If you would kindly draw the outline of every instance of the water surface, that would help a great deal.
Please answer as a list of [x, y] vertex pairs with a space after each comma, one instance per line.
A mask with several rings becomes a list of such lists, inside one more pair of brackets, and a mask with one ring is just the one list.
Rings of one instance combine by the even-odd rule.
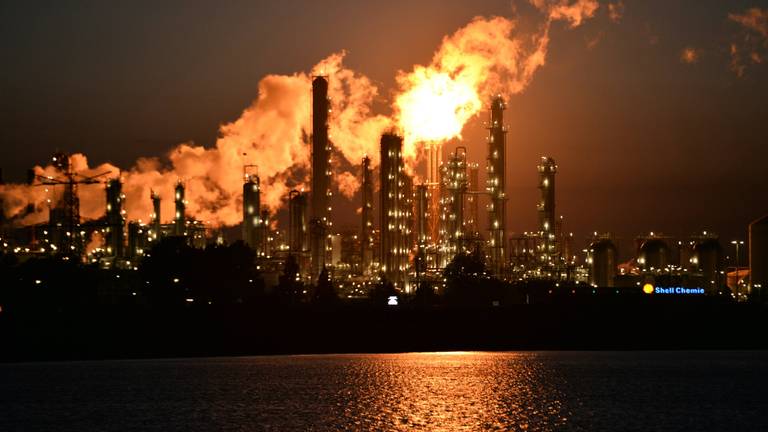
[[0, 365], [0, 431], [30, 430], [235, 430], [433, 430], [768, 430], [768, 352], [527, 352], [493, 353], [471, 352], [467, 353], [436, 353], [293, 356], [8, 364]]

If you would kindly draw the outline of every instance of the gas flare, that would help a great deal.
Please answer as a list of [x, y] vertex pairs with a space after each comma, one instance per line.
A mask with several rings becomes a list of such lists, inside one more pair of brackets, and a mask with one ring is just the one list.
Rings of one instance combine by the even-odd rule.
[[593, 16], [598, 7], [596, 0], [560, 1], [531, 0], [532, 4], [546, 15], [545, 21], [539, 31], [532, 36], [516, 33], [516, 22], [502, 17], [487, 18], [476, 17], [466, 26], [445, 38], [428, 66], [417, 65], [408, 73], [400, 71], [397, 76], [399, 91], [394, 100], [394, 111], [397, 124], [404, 134], [404, 156], [411, 162], [417, 158], [423, 144], [440, 143], [453, 138], [460, 138], [465, 124], [480, 113], [483, 107], [493, 96], [499, 94], [507, 97], [522, 92], [530, 83], [537, 69], [545, 64], [549, 41], [549, 32], [552, 22], [561, 20], [569, 23], [571, 28], [578, 26], [586, 19]]

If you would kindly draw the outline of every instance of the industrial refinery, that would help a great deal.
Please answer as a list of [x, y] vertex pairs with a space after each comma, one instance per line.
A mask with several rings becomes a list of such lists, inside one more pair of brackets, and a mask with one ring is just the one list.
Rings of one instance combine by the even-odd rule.
[[[311, 106], [312, 118], [310, 191], [292, 187], [283, 198], [285, 211], [276, 213], [262, 203], [263, 188], [257, 164], [242, 163], [242, 217], [239, 240], [252, 249], [267, 291], [277, 285], [288, 259], [298, 265], [297, 279], [307, 286], [314, 286], [325, 270], [343, 298], [367, 297], [371, 286], [388, 282], [400, 296], [411, 296], [421, 287], [439, 293], [445, 288], [444, 270], [457, 255], [478, 254], [484, 258], [487, 277], [511, 283], [542, 282], [557, 286], [561, 283], [604, 289], [666, 293], [670, 287], [681, 288], [680, 293], [727, 296], [741, 302], [760, 292], [768, 277], [764, 256], [768, 251], [768, 223], [764, 217], [749, 226], [749, 240], [722, 244], [716, 234], [706, 231], [680, 239], [652, 231], [625, 242], [620, 256], [619, 241], [611, 234], [594, 232], [587, 239], [577, 239], [564, 228], [564, 216], [556, 214], [558, 166], [553, 158], [545, 155], [529, 174], [537, 177], [540, 198], [535, 208], [514, 210], [537, 212], [538, 226], [535, 231], [513, 232], [509, 224], [507, 168], [509, 155], [504, 119], [505, 101], [500, 95], [488, 100], [485, 186], [480, 187], [479, 164], [470, 162], [468, 151], [460, 142], [453, 148], [432, 141], [424, 146], [425, 173], [406, 165], [402, 131], [390, 130], [379, 136], [379, 165], [375, 168], [368, 154], [359, 162], [360, 196], [357, 228], [334, 227], [333, 143], [329, 135], [329, 77], [316, 75], [312, 80]], [[188, 213], [184, 179], [179, 179], [172, 190], [154, 190], [146, 197], [153, 209], [147, 220], [126, 220], [120, 173], [105, 172], [87, 176], [74, 171], [67, 154], [58, 153], [51, 159], [59, 175], [30, 175], [29, 184], [48, 193], [49, 221], [23, 227], [15, 220], [3, 220], [2, 251], [24, 258], [52, 255], [109, 269], [132, 270], [165, 238], [177, 238], [194, 249], [227, 242], [223, 229]], [[106, 206], [103, 217], [93, 220], [81, 219], [78, 187], [103, 184]], [[747, 262], [725, 262], [725, 246], [749, 251]], [[161, 200], [172, 199], [175, 212], [169, 218], [162, 214]]]

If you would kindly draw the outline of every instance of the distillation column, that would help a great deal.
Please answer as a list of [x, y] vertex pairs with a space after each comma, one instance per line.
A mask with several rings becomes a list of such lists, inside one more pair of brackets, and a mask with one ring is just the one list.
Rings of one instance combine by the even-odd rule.
[[369, 157], [365, 156], [362, 162], [362, 176], [363, 180], [362, 187], [362, 200], [361, 253], [361, 268], [362, 274], [366, 275], [370, 273], [370, 269], [373, 259], [373, 246], [374, 242], [373, 235], [373, 173], [370, 165], [371, 161]]
[[106, 215], [107, 233], [106, 238], [107, 254], [116, 257], [120, 257], [124, 256], [124, 231], [125, 223], [122, 206], [122, 201], [124, 197], [122, 193], [122, 184], [119, 178], [115, 178], [107, 181], [106, 192]]
[[410, 212], [407, 207], [406, 190], [407, 186], [405, 176], [402, 154], [402, 137], [388, 133], [383, 135], [381, 139], [380, 194], [381, 255], [381, 270], [390, 282], [400, 289], [407, 290], [407, 265], [409, 249], [408, 240], [409, 233], [408, 222]]
[[490, 195], [491, 202], [488, 207], [490, 237], [488, 242], [490, 267], [493, 274], [498, 277], [505, 277], [507, 259], [506, 252], [506, 172], [506, 129], [503, 124], [503, 112], [506, 107], [504, 101], [500, 95], [493, 99], [491, 107], [491, 120], [488, 128], [490, 133], [488, 139], [487, 178], [487, 191]]
[[250, 174], [246, 172], [244, 175], [243, 194], [243, 221], [242, 226], [244, 243], [250, 247], [255, 251], [257, 256], [261, 256], [263, 252], [261, 236], [262, 232], [260, 228], [261, 223], [260, 208], [260, 179], [258, 175], [254, 174]]
[[537, 207], [539, 219], [539, 236], [541, 239], [541, 244], [538, 258], [543, 266], [547, 267], [551, 267], [554, 263], [556, 252], [556, 241], [555, 196], [555, 175], [557, 171], [557, 166], [552, 158], [546, 157], [542, 157], [541, 163], [538, 167], [539, 177], [539, 187], [541, 194], [541, 198]]

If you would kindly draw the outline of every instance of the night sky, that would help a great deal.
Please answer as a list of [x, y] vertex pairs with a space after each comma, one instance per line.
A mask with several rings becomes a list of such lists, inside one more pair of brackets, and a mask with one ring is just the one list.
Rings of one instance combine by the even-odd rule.
[[[372, 78], [383, 91], [379, 109], [386, 115], [396, 72], [427, 63], [443, 37], [465, 25], [474, 15], [514, 17], [511, 1], [391, 1], [302, 2], [134, 2], [3, 2], [0, 6], [0, 161], [6, 181], [22, 181], [26, 168], [46, 162], [54, 149], [86, 153], [92, 163], [111, 162], [127, 168], [140, 156], [162, 156], [178, 143], [190, 141], [213, 146], [219, 125], [237, 118], [256, 96], [258, 81], [266, 74], [306, 71], [331, 53], [347, 49], [346, 65]], [[564, 214], [567, 229], [583, 240], [592, 230], [615, 232], [624, 247], [637, 234], [652, 231], [685, 236], [706, 228], [721, 233], [723, 243], [745, 237], [748, 222], [768, 213], [768, 101], [768, 65], [749, 61], [741, 76], [731, 67], [730, 44], [744, 44], [744, 30], [727, 16], [755, 7], [768, 8], [768, 1], [624, 1], [624, 13], [616, 23], [609, 18], [605, 1], [594, 18], [574, 30], [559, 22], [553, 28], [547, 62], [527, 90], [509, 101], [508, 168], [510, 232], [536, 229], [537, 165], [542, 154], [554, 157], [558, 164], [558, 214]], [[485, 155], [484, 113], [466, 127], [464, 136], [472, 161], [483, 162]], [[750, 42], [766, 60], [768, 43], [754, 34]], [[523, 27], [528, 9], [518, 7]]]

